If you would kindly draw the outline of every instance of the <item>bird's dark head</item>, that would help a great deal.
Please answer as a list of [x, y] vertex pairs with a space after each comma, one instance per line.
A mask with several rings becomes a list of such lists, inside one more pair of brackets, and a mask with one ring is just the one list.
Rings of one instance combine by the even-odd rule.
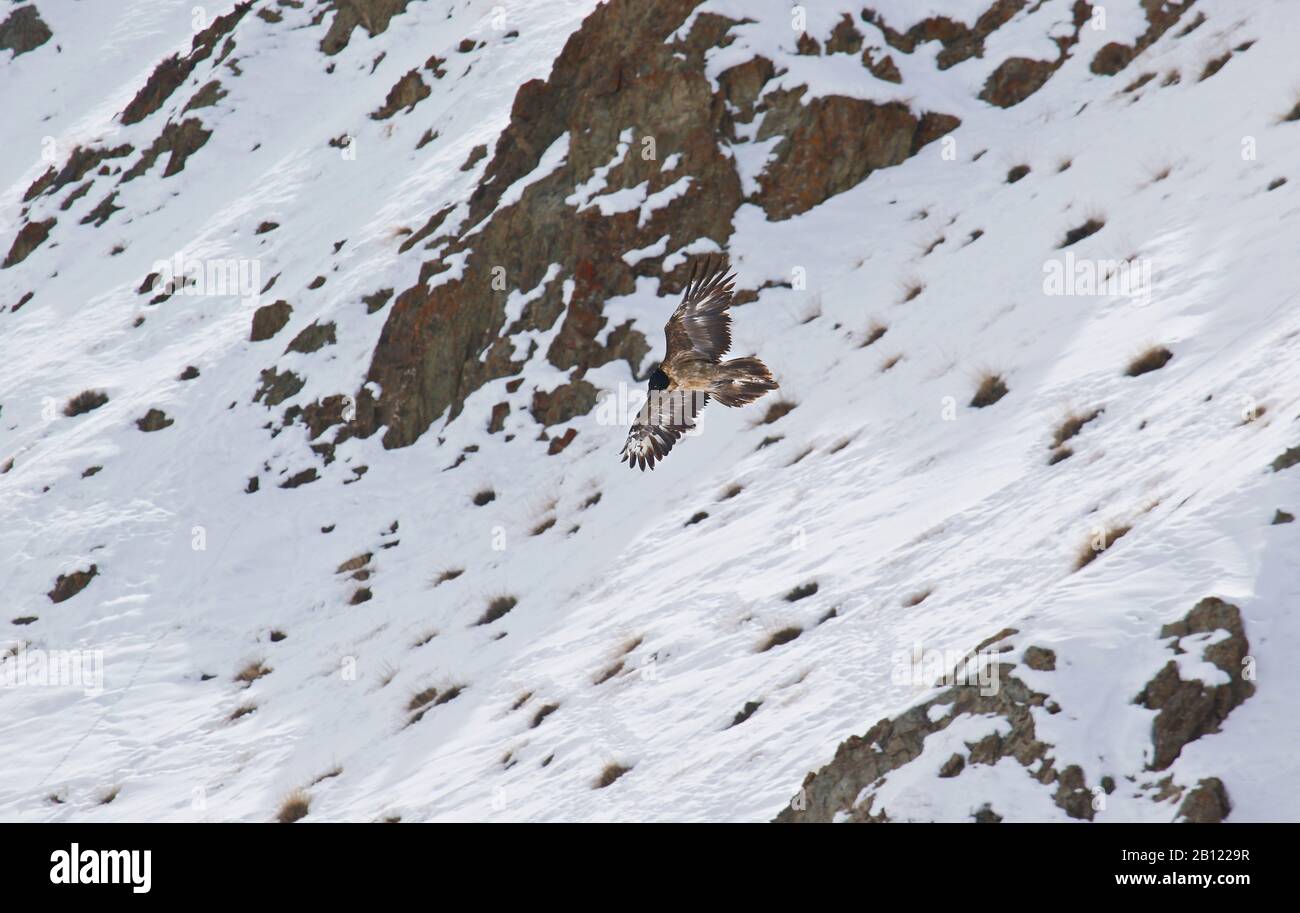
[[649, 389], [653, 391], [658, 391], [667, 390], [669, 383], [669, 378], [662, 370], [661, 366], [656, 366], [649, 379]]

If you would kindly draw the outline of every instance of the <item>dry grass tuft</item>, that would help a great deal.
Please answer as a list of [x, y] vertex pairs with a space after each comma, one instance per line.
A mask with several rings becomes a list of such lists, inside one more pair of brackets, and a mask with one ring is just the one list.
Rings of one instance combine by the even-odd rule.
[[864, 348], [870, 346], [884, 336], [888, 329], [885, 325], [877, 321], [874, 321], [868, 326], [864, 340], [860, 343], [859, 348]]
[[803, 632], [801, 627], [797, 626], [789, 626], [772, 633], [759, 647], [758, 652], [765, 652], [790, 642], [798, 638]]
[[517, 598], [507, 595], [499, 595], [490, 601], [487, 608], [475, 625], [480, 626], [492, 623], [509, 613], [517, 604]]
[[602, 789], [611, 785], [621, 777], [633, 768], [621, 765], [615, 762], [609, 762], [604, 768], [594, 785], [593, 788], [598, 789]]
[[237, 720], [256, 711], [257, 705], [251, 702], [247, 702], [238, 706], [228, 717], [228, 721], [232, 722]]
[[1151, 346], [1133, 358], [1129, 363], [1125, 371], [1125, 376], [1136, 377], [1157, 370], [1165, 366], [1173, 357], [1173, 353], [1164, 346]]
[[260, 660], [256, 661], [250, 662], [235, 675], [234, 681], [248, 685], [264, 676], [269, 675], [273, 670], [267, 666]]
[[596, 676], [593, 681], [593, 685], [600, 685], [614, 677], [624, 670], [624, 662], [620, 659], [612, 665], [608, 667]]
[[1100, 214], [1092, 214], [1080, 225], [1067, 231], [1062, 241], [1058, 246], [1058, 249], [1064, 249], [1100, 231], [1105, 226], [1105, 218]]
[[928, 588], [917, 592], [905, 598], [901, 604], [905, 607], [913, 607], [923, 602], [932, 594], [933, 590]]
[[279, 823], [294, 823], [307, 815], [310, 807], [310, 796], [303, 790], [297, 789], [284, 799], [277, 814], [276, 819]]
[[900, 303], [907, 303], [912, 301], [921, 295], [925, 288], [925, 284], [917, 278], [904, 280], [902, 287], [902, 295]]
[[997, 402], [1009, 392], [1004, 379], [1001, 375], [990, 371], [986, 371], [981, 374], [976, 391], [968, 405], [975, 408], [984, 408]]
[[1019, 181], [1028, 175], [1031, 170], [1029, 166], [1023, 163], [1015, 166], [1010, 169], [1007, 174], [1006, 179], [1006, 184], [1013, 184]]
[[1052, 446], [1058, 448], [1063, 444], [1077, 435], [1085, 425], [1099, 417], [1104, 410], [1099, 407], [1084, 413], [1070, 412], [1062, 422], [1055, 430], [1053, 436]]
[[556, 518], [553, 516], [544, 520], [531, 529], [531, 536], [539, 536], [551, 528], [557, 523]]
[[316, 785], [328, 779], [335, 778], [342, 775], [343, 768], [337, 764], [318, 776], [313, 780], [311, 785]]
[[786, 602], [795, 602], [811, 596], [817, 593], [819, 586], [817, 582], [813, 581], [803, 585], [796, 587], [786, 594], [784, 598]]
[[414, 694], [409, 700], [406, 709], [409, 711], [416, 711], [433, 701], [439, 696], [438, 688], [430, 686]]
[[774, 423], [788, 414], [797, 407], [798, 403], [784, 398], [779, 398], [770, 402], [759, 424], [764, 425], [769, 425]]
[[464, 568], [452, 568], [442, 570], [432, 583], [435, 587], [449, 581], [456, 579], [464, 573]]
[[1232, 50], [1228, 50], [1221, 55], [1210, 60], [1206, 63], [1199, 77], [1198, 81], [1203, 81], [1215, 75], [1231, 58], [1233, 54]]
[[900, 353], [887, 357], [882, 363], [880, 369], [880, 373], [886, 373], [891, 370], [903, 359], [903, 355]]
[[1300, 93], [1298, 93], [1295, 102], [1289, 112], [1281, 117], [1279, 122], [1295, 122], [1300, 121]]
[[545, 718], [554, 712], [559, 709], [559, 705], [554, 703], [548, 703], [543, 706], [536, 712], [530, 725], [530, 728], [536, 728], [541, 725]]
[[65, 406], [63, 412], [65, 416], [72, 417], [97, 409], [109, 401], [109, 397], [102, 391], [88, 389], [71, 398]]
[[1101, 532], [1100, 536], [1091, 537], [1080, 549], [1076, 557], [1074, 570], [1079, 570], [1087, 566], [1103, 552], [1113, 546], [1116, 541], [1124, 536], [1131, 530], [1131, 526], [1124, 524], [1112, 526]]

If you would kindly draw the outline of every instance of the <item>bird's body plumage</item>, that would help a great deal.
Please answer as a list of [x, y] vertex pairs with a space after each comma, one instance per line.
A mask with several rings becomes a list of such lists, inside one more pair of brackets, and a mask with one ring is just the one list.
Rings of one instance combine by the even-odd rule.
[[762, 361], [752, 356], [721, 362], [731, 344], [731, 299], [735, 275], [728, 275], [725, 259], [709, 257], [695, 265], [683, 294], [683, 299], [665, 325], [666, 352], [663, 361], [651, 374], [647, 402], [635, 418], [622, 452], [622, 460], [643, 471], [663, 459], [680, 437], [695, 428], [700, 414], [711, 397], [726, 406], [743, 406], [779, 387]]

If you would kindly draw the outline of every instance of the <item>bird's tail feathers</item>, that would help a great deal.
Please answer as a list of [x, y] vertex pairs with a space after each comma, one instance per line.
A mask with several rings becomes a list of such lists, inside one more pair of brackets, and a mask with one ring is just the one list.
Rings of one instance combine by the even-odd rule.
[[751, 356], [728, 360], [718, 366], [719, 376], [712, 384], [708, 392], [721, 404], [730, 407], [740, 407], [755, 401], [770, 391], [778, 389], [778, 385], [767, 366], [759, 359]]

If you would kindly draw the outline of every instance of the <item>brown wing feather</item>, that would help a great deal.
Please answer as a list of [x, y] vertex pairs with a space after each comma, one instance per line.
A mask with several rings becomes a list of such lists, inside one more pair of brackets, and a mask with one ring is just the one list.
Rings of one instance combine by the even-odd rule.
[[[679, 358], [698, 359], [717, 364], [731, 346], [730, 317], [728, 310], [731, 302], [735, 275], [728, 275], [726, 258], [710, 256], [695, 264], [683, 295], [683, 299], [665, 326], [666, 351], [664, 362], [667, 366]], [[671, 367], [666, 372], [672, 376]]]
[[708, 395], [684, 390], [650, 391], [647, 401], [633, 422], [622, 452], [621, 461], [629, 463], [629, 468], [653, 469], [657, 460], [662, 460], [681, 436], [694, 428], [700, 413], [709, 400]]

